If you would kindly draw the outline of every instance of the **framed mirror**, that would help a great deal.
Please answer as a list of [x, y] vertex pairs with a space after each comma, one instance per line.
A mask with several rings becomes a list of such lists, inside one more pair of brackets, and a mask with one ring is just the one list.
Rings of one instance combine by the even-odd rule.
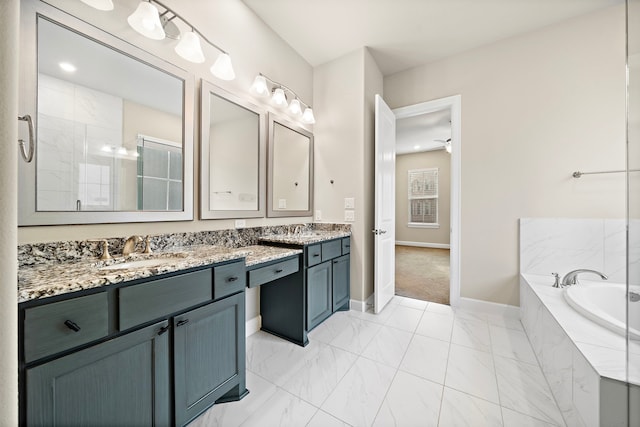
[[311, 216], [313, 207], [313, 136], [310, 132], [298, 125], [270, 115], [269, 121], [268, 160], [269, 158], [267, 217], [275, 217]]
[[[30, 163], [20, 161], [19, 225], [73, 224], [193, 220], [193, 113], [194, 91], [193, 77], [186, 72], [88, 24], [47, 5], [24, 2], [29, 5], [22, 10], [21, 114], [30, 114], [35, 123], [35, 159]], [[21, 127], [21, 138], [27, 139], [22, 132], [27, 130]]]
[[264, 217], [266, 201], [265, 195], [266, 183], [266, 137], [265, 133], [266, 123], [265, 114], [256, 106], [203, 80], [201, 91], [201, 215], [201, 219], [243, 218]]

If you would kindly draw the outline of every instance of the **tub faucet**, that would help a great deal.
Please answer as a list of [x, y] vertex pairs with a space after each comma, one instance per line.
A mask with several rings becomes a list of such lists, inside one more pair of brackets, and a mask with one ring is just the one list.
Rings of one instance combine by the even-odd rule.
[[578, 283], [577, 278], [578, 280], [578, 274], [583, 273], [590, 273], [598, 275], [604, 280], [606, 280], [609, 278], [605, 275], [597, 271], [588, 269], [579, 269], [568, 272], [563, 278], [561, 285], [563, 287], [574, 285]]
[[123, 256], [127, 256], [136, 251], [136, 245], [143, 240], [142, 239], [141, 237], [137, 235], [133, 235], [126, 239], [123, 249]]

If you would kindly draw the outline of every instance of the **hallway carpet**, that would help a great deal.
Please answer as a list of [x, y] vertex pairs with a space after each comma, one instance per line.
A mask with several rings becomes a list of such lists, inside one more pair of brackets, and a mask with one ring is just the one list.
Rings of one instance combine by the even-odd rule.
[[395, 269], [396, 287], [396, 295], [449, 305], [449, 276], [450, 254], [449, 249], [422, 248], [396, 245], [396, 265]]

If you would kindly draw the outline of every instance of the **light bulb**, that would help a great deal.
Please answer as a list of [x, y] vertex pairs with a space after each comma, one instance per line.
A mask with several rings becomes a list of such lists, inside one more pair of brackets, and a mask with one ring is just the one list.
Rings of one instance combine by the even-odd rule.
[[165, 38], [165, 33], [160, 21], [158, 9], [149, 2], [141, 1], [134, 13], [129, 16], [127, 20], [130, 26], [139, 33], [148, 38], [156, 40], [161, 40]]
[[176, 53], [184, 59], [196, 63], [203, 63], [205, 59], [200, 43], [200, 39], [196, 33], [192, 31], [183, 33], [179, 42], [175, 48]]
[[276, 106], [281, 107], [286, 107], [288, 104], [286, 98], [286, 96], [282, 88], [276, 88], [273, 93], [272, 100], [272, 101]]
[[300, 101], [296, 98], [297, 99], [292, 100], [289, 106], [289, 112], [296, 117], [303, 113], [302, 112]]
[[267, 96], [269, 92], [265, 76], [259, 75], [254, 79], [251, 89], [254, 93], [260, 96]]
[[308, 106], [304, 111], [302, 118], [302, 122], [308, 124], [314, 124], [315, 122], [315, 117], [314, 117], [312, 109]]
[[215, 62], [210, 69], [211, 73], [215, 76], [223, 80], [229, 81], [235, 79], [235, 72], [234, 72], [231, 60], [228, 54], [223, 53], [218, 56]]

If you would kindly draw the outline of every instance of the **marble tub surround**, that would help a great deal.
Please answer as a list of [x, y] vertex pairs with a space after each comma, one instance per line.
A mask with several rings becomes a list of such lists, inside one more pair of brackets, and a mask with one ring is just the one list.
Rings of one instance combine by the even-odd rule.
[[[129, 256], [105, 261], [86, 261], [43, 264], [20, 268], [18, 275], [18, 303], [22, 302], [120, 283], [128, 281], [192, 268], [230, 260], [246, 258], [247, 265], [254, 265], [299, 254], [302, 250], [255, 245], [238, 248], [228, 248], [219, 246], [195, 245], [176, 251], [166, 251], [149, 254], [133, 254]], [[163, 262], [159, 265], [134, 267], [118, 269], [107, 269], [103, 267], [116, 267], [121, 264], [148, 259], [159, 259]]]
[[[195, 232], [163, 234], [150, 236], [151, 247], [153, 251], [179, 250], [185, 247], [197, 245], [209, 245], [236, 248], [258, 244], [261, 236], [291, 236], [296, 230], [301, 234], [307, 235], [313, 233], [322, 240], [333, 238], [333, 233], [342, 233], [346, 236], [350, 234], [351, 224], [307, 223], [276, 226], [270, 226]], [[106, 240], [109, 244], [109, 250], [112, 256], [120, 256], [127, 236], [77, 241], [67, 241], [23, 244], [18, 246], [18, 262], [19, 268], [26, 266], [41, 264], [79, 261], [94, 258], [99, 258], [102, 253], [102, 240]], [[139, 243], [138, 250], [143, 250], [144, 243]]]

